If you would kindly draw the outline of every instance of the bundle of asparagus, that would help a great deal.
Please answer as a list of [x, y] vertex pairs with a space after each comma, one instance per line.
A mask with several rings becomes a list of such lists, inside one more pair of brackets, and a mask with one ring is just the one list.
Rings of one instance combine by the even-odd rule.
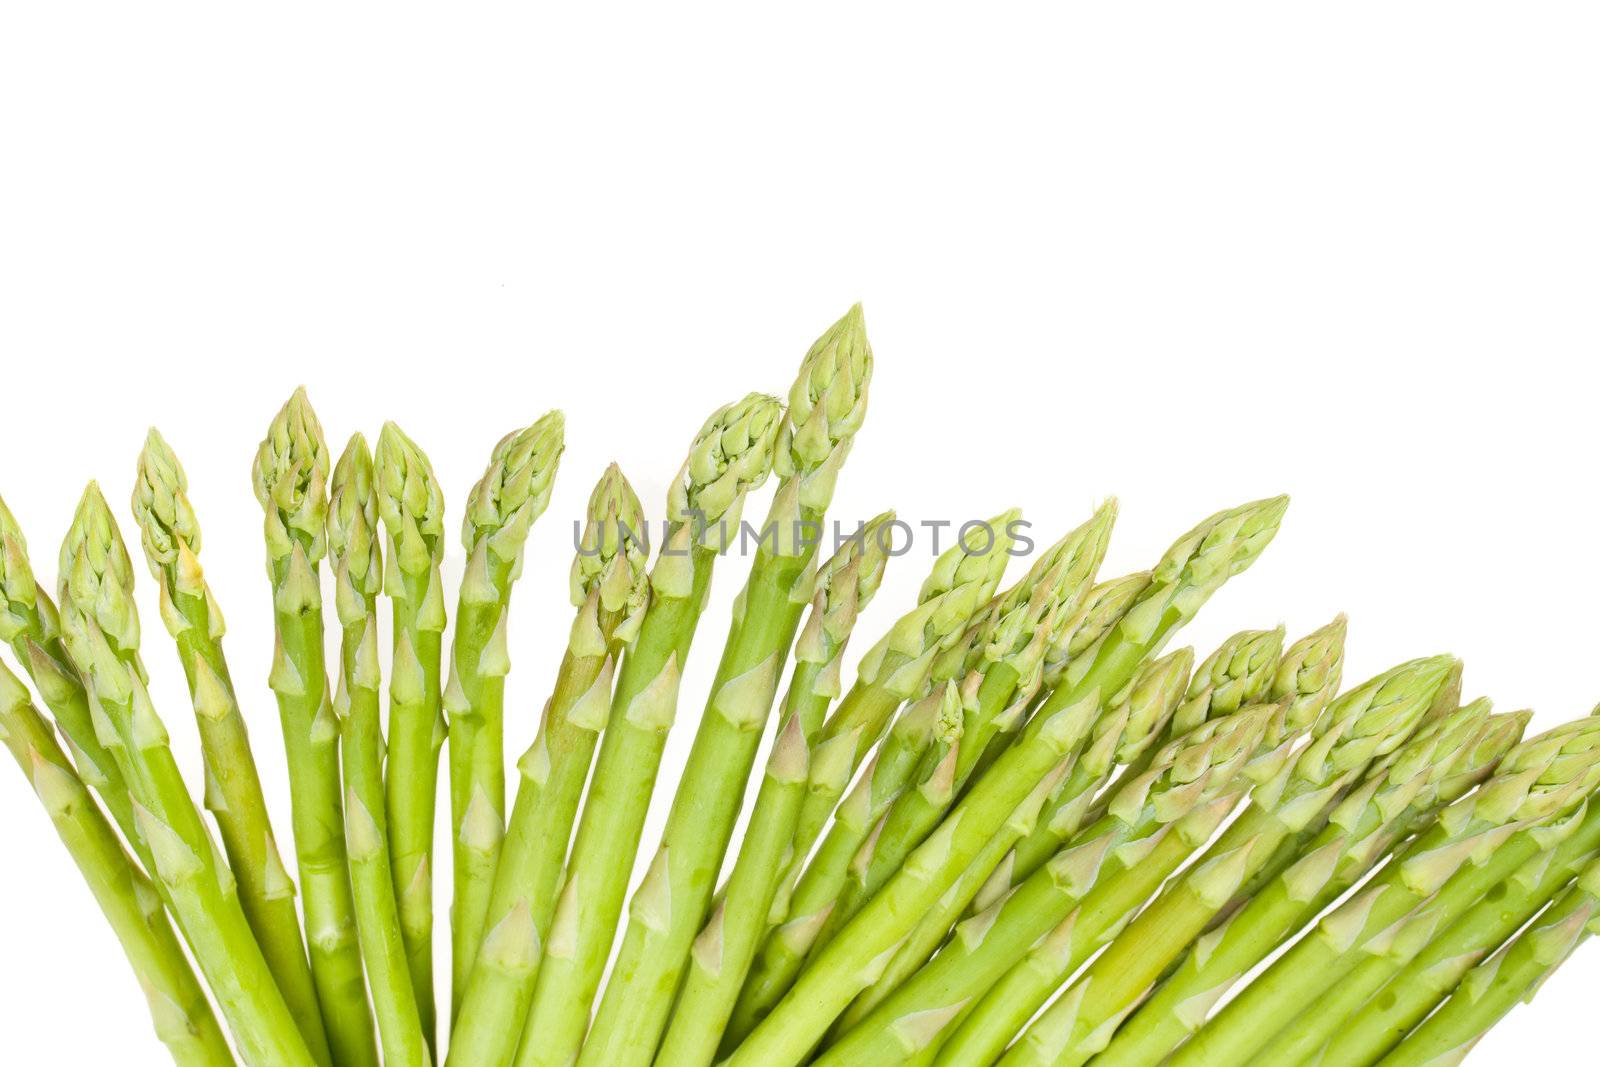
[[[1411, 660], [1341, 693], [1344, 617], [1286, 646], [1283, 628], [1239, 631], [1204, 659], [1166, 646], [1222, 585], [1251, 566], [1279, 531], [1284, 496], [1222, 509], [1179, 538], [1150, 571], [1099, 581], [1117, 510], [1110, 502], [1032, 559], [1003, 592], [1006, 565], [1027, 546], [1017, 509], [963, 527], [898, 620], [851, 666], [846, 653], [900, 546], [893, 512], [853, 525], [828, 514], [839, 475], [863, 425], [874, 361], [858, 306], [816, 340], [784, 401], [757, 393], [715, 410], [691, 442], [653, 546], [645, 508], [615, 464], [593, 486], [571, 568], [572, 625], [538, 723], [516, 763], [508, 813], [505, 747], [511, 601], [531, 527], [551, 503], [566, 427], [558, 411], [501, 438], [465, 502], [460, 588], [446, 591], [446, 497], [423, 450], [391, 422], [370, 447], [358, 432], [335, 462], [304, 390], [273, 417], [254, 460], [276, 640], [270, 675], [287, 753], [294, 870], [283, 861], [224, 644], [221, 598], [202, 572], [200, 524], [178, 453], [153, 430], [136, 462], [132, 513], [191, 700], [203, 761], [193, 778], [181, 773], [144, 669], [133, 565], [110, 506], [91, 482], [61, 549], [55, 601], [36, 578], [20, 525], [0, 501], [0, 634], [19, 670], [0, 662], [0, 738], [28, 779], [134, 969], [158, 1037], [179, 1065], [462, 1067], [789, 1067], [800, 1063], [1077, 1066], [1454, 1064], [1600, 925], [1600, 717], [1579, 718], [1522, 741], [1531, 713], [1492, 714], [1488, 700], [1462, 701], [1462, 664], [1447, 655]], [[685, 669], [717, 564], [750, 532], [756, 548], [664, 827], [621, 922]], [[435, 808], [445, 751], [451, 860], [447, 1006], [435, 1008]], [[744, 501], [778, 475], [764, 524], [743, 523]], [[330, 574], [335, 635], [325, 633], [325, 580]], [[381, 601], [392, 616], [388, 649], [380, 648]], [[770, 753], [751, 788], [770, 718]]]

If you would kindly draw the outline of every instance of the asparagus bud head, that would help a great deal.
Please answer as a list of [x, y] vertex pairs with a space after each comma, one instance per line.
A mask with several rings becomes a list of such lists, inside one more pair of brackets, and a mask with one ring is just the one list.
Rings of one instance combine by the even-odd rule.
[[329, 550], [334, 564], [338, 590], [336, 600], [340, 622], [352, 626], [367, 615], [366, 603], [382, 591], [382, 556], [378, 535], [378, 520], [373, 461], [365, 437], [357, 432], [349, 440], [333, 471], [326, 529]]
[[25, 539], [20, 527], [2, 499], [0, 499], [0, 640], [9, 642], [28, 629], [37, 609], [37, 584], [28, 559]]
[[1231, 714], [1246, 706], [1266, 702], [1282, 648], [1284, 629], [1280, 627], [1274, 630], [1245, 630], [1230, 636], [1195, 670], [1184, 701], [1173, 717], [1172, 729], [1176, 732], [1184, 732], [1211, 718]]
[[1269, 700], [1288, 702], [1286, 722], [1289, 729], [1299, 731], [1311, 726], [1336, 694], [1341, 683], [1347, 624], [1345, 616], [1341, 614], [1330, 623], [1295, 642], [1282, 655], [1269, 690]]
[[97, 484], [92, 481], [85, 490], [61, 549], [59, 570], [63, 629], [73, 655], [80, 664], [98, 665], [100, 648], [84, 644], [97, 632], [113, 651], [132, 652], [139, 645], [139, 623], [132, 595], [134, 576], [131, 560], [109, 507]]
[[470, 560], [483, 543], [500, 563], [510, 564], [519, 558], [531, 525], [547, 508], [564, 446], [564, 417], [560, 411], [552, 411], [530, 426], [505, 436], [496, 444], [486, 471], [470, 492], [463, 524], [463, 543]]
[[325, 554], [330, 452], [320, 423], [311, 407], [305, 388], [298, 388], [273, 419], [257, 451], [253, 468], [254, 492], [265, 513], [265, 539], [270, 564], [282, 566], [289, 560], [297, 543], [310, 564], [318, 562]]
[[[857, 303], [810, 347], [788, 396], [788, 412], [782, 423], [772, 469], [784, 480], [795, 482], [789, 515], [774, 514], [775, 520], [799, 519], [799, 509], [823, 512], [831, 502], [837, 477], [865, 415], [873, 358], [867, 339], [861, 306]], [[785, 494], [780, 490], [780, 505]]]
[[444, 500], [429, 460], [417, 445], [393, 422], [387, 422], [380, 433], [374, 458], [378, 513], [394, 547], [393, 560], [401, 572], [414, 578], [424, 576], [442, 560]]
[[641, 502], [615, 462], [606, 469], [589, 498], [585, 525], [570, 573], [570, 589], [573, 606], [584, 607], [593, 597], [599, 610], [623, 615], [620, 626], [630, 636], [635, 628], [627, 624], [641, 618], [649, 593], [643, 511]]

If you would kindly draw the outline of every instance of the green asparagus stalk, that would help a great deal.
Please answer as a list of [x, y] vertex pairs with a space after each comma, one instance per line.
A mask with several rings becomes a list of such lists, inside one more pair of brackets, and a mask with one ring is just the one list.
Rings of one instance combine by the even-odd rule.
[[[1312, 1059], [1324, 1051], [1339, 1031], [1341, 1023], [1381, 988], [1386, 977], [1413, 958], [1431, 942], [1452, 929], [1456, 920], [1481, 903], [1482, 899], [1504, 893], [1505, 881], [1493, 884], [1467, 877], [1448, 883], [1434, 896], [1391, 927], [1383, 936], [1371, 939], [1355, 950], [1356, 963], [1347, 975], [1318, 998], [1314, 1011], [1303, 1011], [1274, 1034], [1266, 1050], [1281, 1048], [1296, 1062]], [[1543, 859], [1547, 862], [1574, 837], [1586, 836], [1587, 822], [1567, 823]], [[1574, 825], [1570, 838], [1566, 833]]]
[[[1062, 842], [1080, 828], [1072, 813], [1083, 814], [1088, 800], [1119, 763], [1125, 763], [1150, 746], [1181, 700], [1193, 661], [1192, 650], [1185, 648], [1151, 662], [1110, 708], [1095, 722], [1092, 738], [1047, 799], [1045, 808], [1055, 807]], [[1014, 827], [995, 835], [954, 886], [922, 920], [891, 961], [883, 976], [863, 993], [839, 1019], [834, 1033], [845, 1035], [924, 964], [1009, 857], [1013, 857], [1018, 840]], [[1009, 891], [1009, 868], [997, 876]], [[993, 899], [977, 910], [985, 911]]]
[[[735, 1004], [735, 1010], [724, 1030], [721, 1053], [727, 1055], [748, 1034], [793, 981], [849, 877], [850, 865], [896, 796], [907, 786], [924, 753], [938, 745], [946, 745], [961, 731], [961, 706], [958, 687], [950, 680], [930, 681], [927, 693], [901, 711], [855, 787], [838, 808], [831, 827], [793, 891], [791, 902], [797, 917], [784, 920], [785, 910], [769, 912], [768, 923], [783, 919], [769, 931]], [[822, 767], [823, 759], [845, 751], [838, 744], [819, 746], [813, 753], [809, 784], [815, 797], [818, 780], [831, 783], [838, 773]], [[783, 909], [782, 901], [774, 900], [774, 909]]]
[[1523, 1001], [1530, 1001], [1543, 984], [1600, 925], [1600, 863], [1593, 863], [1581, 873], [1572, 887], [1509, 945], [1468, 974], [1448, 1001], [1380, 1062], [1387, 1067], [1451, 1067], [1462, 1062], [1485, 1033]]
[[167, 918], [159, 893], [125, 850], [118, 837], [55, 740], [53, 732], [33, 704], [24, 685], [0, 663], [0, 739], [29, 780], [122, 947], [144, 993], [156, 1032], [179, 1067], [231, 1067], [234, 1059], [204, 993]]
[[[1131, 781], [1148, 769], [1159, 747], [1192, 731], [1204, 722], [1267, 701], [1282, 650], [1284, 632], [1281, 627], [1274, 630], [1244, 630], [1228, 637], [1193, 671], [1184, 698], [1162, 723], [1161, 732], [1147, 739], [1136, 753], [1127, 753], [1120, 781]], [[1008, 868], [1012, 885], [1020, 884], [1045, 864], [1078, 825], [1095, 823], [1104, 816], [1109, 793], [1085, 812], [1081, 806], [1091, 799], [1082, 789], [1068, 791], [1052, 798], [1034, 831], [1018, 844]], [[1296, 721], [1296, 730], [1310, 726], [1309, 717]], [[987, 895], [991, 900], [1001, 887], [992, 887]], [[1104, 782], [1096, 782], [1091, 789], [1097, 793]]]
[[340, 725], [340, 755], [345, 787], [344, 828], [359, 945], [364, 962], [385, 1063], [393, 1067], [425, 1067], [430, 1061], [409, 968], [391, 872], [383, 776], [384, 744], [380, 714], [381, 666], [379, 662], [376, 601], [383, 575], [372, 457], [363, 435], [353, 435], [334, 469], [326, 525], [327, 545], [336, 580], [335, 604], [341, 630], [338, 684], [332, 706]]
[[[328, 991], [314, 980], [319, 972], [309, 965], [293, 898], [294, 886], [279, 857], [254, 757], [222, 647], [224, 619], [199, 563], [200, 529], [187, 496], [187, 480], [178, 459], [156, 430], [151, 430], [140, 456], [132, 507], [142, 534], [144, 554], [161, 593], [161, 616], [175, 643], [188, 685], [200, 734], [206, 774], [205, 804], [216, 820], [230, 868], [238, 880], [240, 902], [280, 988], [309, 1043], [334, 1040], [331, 1029], [325, 1033], [325, 1011], [319, 1008], [319, 994]], [[319, 929], [312, 915], [313, 933]]]
[[1344, 979], [1371, 952], [1383, 952], [1403, 921], [1437, 893], [1447, 906], [1434, 899], [1430, 920], [1439, 923], [1452, 908], [1465, 910], [1539, 852], [1552, 849], [1578, 826], [1582, 804], [1600, 780], [1600, 764], [1592, 758], [1600, 743], [1600, 719], [1585, 719], [1563, 725], [1518, 745], [1502, 762], [1495, 776], [1477, 791], [1443, 811], [1437, 821], [1358, 894], [1321, 919], [1317, 926], [1248, 986], [1170, 1057], [1171, 1067], [1195, 1067], [1252, 1062], [1290, 1021]]
[[[669, 529], [651, 576], [652, 599], [636, 643], [623, 663], [593, 778], [569, 858], [516, 1062], [521, 1067], [550, 1064], [566, 1067], [580, 1050], [593, 1000], [609, 953], [668, 731], [676, 711], [680, 673], [708, 594], [713, 564], [737, 528], [743, 499], [769, 475], [781, 420], [781, 404], [774, 398], [753, 394], [714, 413], [698, 435], [668, 499]], [[666, 875], [657, 862], [638, 891], [648, 899]]]
[[486, 933], [452, 1036], [449, 1064], [459, 1067], [509, 1063], [514, 1055], [533, 993], [542, 947], [549, 934], [566, 850], [595, 749], [610, 712], [614, 664], [638, 632], [648, 596], [644, 518], [639, 500], [615, 464], [607, 469], [590, 497], [586, 522], [571, 573], [571, 597], [578, 610], [539, 733], [518, 764], [520, 783], [496, 874], [488, 912]]
[[1248, 567], [1274, 535], [1288, 501], [1280, 497], [1217, 513], [1179, 540], [1153, 573], [1152, 584], [1115, 630], [1119, 639], [1106, 642], [1076, 684], [1057, 689], [1032, 718], [1017, 742], [1009, 747], [875, 897], [814, 959], [786, 996], [730, 1058], [734, 1066], [793, 1064], [806, 1056], [852, 999], [875, 979], [920, 918], [951, 887], [984, 846], [1051, 772], [1081, 746], [1105, 698], [1116, 694], [1132, 677], [1141, 663], [1225, 581]]
[[338, 741], [340, 730], [327, 684], [320, 563], [327, 550], [327, 488], [330, 460], [324, 433], [303, 389], [298, 389], [275, 417], [258, 449], [253, 470], [254, 491], [263, 509], [268, 578], [273, 590], [276, 647], [269, 683], [277, 699], [289, 773], [294, 836], [304, 900], [312, 971], [335, 1059], [341, 1067], [377, 1067], [378, 1055], [357, 927], [346, 842]]
[[387, 535], [383, 586], [393, 608], [393, 660], [389, 688], [389, 725], [385, 785], [391, 868], [413, 988], [430, 1053], [435, 1050], [437, 1024], [433, 980], [432, 856], [439, 753], [445, 738], [440, 673], [446, 614], [440, 567], [444, 551], [443, 498], [426, 455], [391, 421], [380, 432], [374, 459], [378, 511]]
[[100, 740], [119, 760], [131, 788], [139, 836], [150, 848], [155, 874], [244, 1059], [252, 1067], [304, 1067], [331, 1064], [325, 1043], [310, 1051], [246, 919], [235, 880], [185, 786], [170, 747], [168, 734], [150, 700], [138, 654], [139, 622], [132, 597], [133, 567], [108, 506], [96, 485], [89, 484], [60, 553], [62, 625], [66, 646], [91, 696], [91, 710]]
[[22, 530], [0, 498], [0, 640], [8, 643], [52, 714], [83, 781], [97, 792], [103, 805], [137, 855], [146, 872], [153, 869], [150, 853], [138, 831], [127, 783], [118, 760], [97, 738], [87, 692], [64, 647], [58, 610], [32, 571]]
[[992, 909], [962, 923], [937, 957], [824, 1053], [819, 1063], [834, 1065], [918, 1056], [958, 1032], [952, 1025], [991, 988], [1034, 948], [1054, 956], [1064, 952], [1079, 958], [1101, 942], [1102, 934], [1124, 919], [1134, 904], [1093, 891], [1107, 875], [1131, 870], [1152, 881], [1147, 893], [1213, 833], [1244, 793], [1239, 779], [1254, 758], [1277, 709], [1262, 704], [1212, 722], [1162, 748], [1147, 773], [1121, 787], [1106, 816], [1074, 836], [1053, 861]]
[[138, 524], [145, 557], [162, 597], [162, 617], [177, 649], [194, 707], [205, 765], [205, 802], [222, 834], [222, 848], [238, 883], [238, 897], [275, 978], [310, 1046], [327, 1041], [337, 1049], [333, 1025], [324, 1025], [334, 1001], [317, 1008], [325, 989], [314, 966], [307, 965], [306, 947], [294, 906], [294, 883], [283, 868], [245, 723], [222, 649], [222, 612], [200, 566], [200, 524], [189, 501], [189, 482], [175, 453], [153, 428], [140, 454], [132, 509]]
[[1173, 973], [1121, 1028], [1095, 1062], [1101, 1067], [1156, 1066], [1203, 1022], [1215, 1004], [1258, 963], [1369, 872], [1395, 843], [1434, 816], [1438, 807], [1455, 801], [1491, 773], [1508, 749], [1518, 741], [1528, 718], [1524, 715], [1495, 716], [1483, 723], [1487, 701], [1465, 706], [1433, 729], [1423, 728], [1392, 765], [1376, 772], [1333, 811], [1327, 827], [1305, 848], [1300, 859], [1269, 882], [1222, 926], [1202, 936]]
[[818, 569], [809, 615], [795, 647], [795, 664], [784, 704], [783, 719], [726, 892], [698, 937], [657, 1060], [658, 1064], [703, 1067], [711, 1063], [766, 924], [779, 878], [786, 867], [810, 781], [812, 747], [830, 704], [840, 696], [842, 658], [856, 621], [879, 587], [888, 558], [886, 541], [879, 537], [894, 517], [892, 512], [878, 516]]
[[[1318, 1007], [1334, 1017], [1336, 1025], [1317, 1057], [1320, 1065], [1376, 1063], [1437, 1007], [1462, 981], [1468, 972], [1499, 948], [1565, 888], [1581, 870], [1595, 859], [1600, 842], [1600, 812], [1591, 812], [1580, 827], [1551, 854], [1536, 857], [1513, 874], [1501, 887], [1474, 905], [1452, 925], [1428, 941], [1414, 957], [1407, 954], [1398, 937], [1388, 953], [1366, 960]], [[1342, 1010], [1347, 1003], [1355, 1008], [1352, 1014]], [[1354, 990], [1351, 996], [1344, 993], [1346, 983]]]
[[1087, 656], [1090, 660], [1107, 633], [1127, 613], [1149, 586], [1152, 579], [1151, 572], [1141, 571], [1103, 581], [1092, 588], [1084, 601], [1079, 616], [1068, 629], [1059, 635], [1046, 650], [1042, 678], [1042, 693], [1048, 693], [1058, 687], [1069, 671], [1079, 669]]
[[852, 870], [853, 877], [833, 911], [813, 951], [824, 945], [901, 866], [905, 858], [935, 828], [969, 781], [980, 756], [995, 737], [1017, 730], [1042, 681], [1043, 655], [1051, 635], [1068, 626], [1090, 588], [1108, 542], [1115, 515], [1115, 503], [1108, 503], [1084, 524], [1044, 553], [1021, 581], [1003, 596], [979, 637], [977, 654], [962, 683], [964, 721], [961, 739], [946, 752], [928, 752], [916, 772], [917, 785], [898, 797]]
[[738, 597], [724, 653], [669, 813], [655, 862], [661, 870], [660, 897], [645, 892], [635, 900], [619, 954], [579, 1061], [585, 1067], [650, 1067], [696, 935], [703, 924], [787, 658], [806, 604], [822, 522], [841, 468], [865, 416], [872, 361], [859, 304], [810, 347], [792, 389], [773, 464], [781, 480], [761, 535], [747, 585]]
[[[1412, 662], [1381, 675], [1333, 702], [1313, 727], [1312, 743], [1277, 776], [1254, 789], [1250, 805], [1219, 841], [1156, 898], [1024, 1033], [1002, 1062], [1011, 1067], [1058, 1064], [1077, 1067], [1106, 1047], [1113, 1033], [1167, 968], [1237, 893], [1242, 884], [1277, 854], [1278, 846], [1291, 839], [1352, 788], [1372, 762], [1398, 750], [1415, 731], [1455, 663], [1448, 656]], [[1446, 738], [1449, 748], [1429, 748], [1432, 759], [1402, 760], [1399, 765], [1414, 780], [1393, 784], [1404, 791], [1424, 787], [1427, 773], [1442, 774], [1480, 731], [1489, 710], [1485, 707]]]
[[[877, 761], [859, 801], [873, 810], [854, 809], [851, 817], [837, 822], [809, 867], [803, 863], [841, 796], [902, 702], [915, 696], [935, 703], [912, 719], [932, 723], [936, 705], [945, 699], [945, 680], [955, 677], [978, 631], [972, 624], [995, 592], [1008, 560], [1012, 529], [1021, 512], [1011, 509], [986, 523], [998, 539], [992, 547], [981, 539], [956, 544], [939, 556], [920, 591], [918, 606], [899, 619], [859, 663], [856, 680], [818, 732], [814, 743], [808, 794], [803, 802], [789, 862], [768, 920], [773, 927], [753, 963], [724, 1038], [730, 1047], [749, 1033], [791, 985], [848, 875], [848, 864], [881, 815], [912, 776], [923, 751], [906, 745], [919, 731], [903, 732]], [[931, 744], [932, 731], [921, 735]]]
[[473, 489], [467, 505], [462, 536], [468, 564], [461, 585], [451, 655], [451, 674], [441, 699], [449, 717], [449, 754], [454, 886], [451, 913], [452, 965], [452, 1020], [457, 1016], [483, 933], [505, 825], [504, 688], [510, 665], [506, 637], [512, 587], [520, 573], [527, 531], [548, 505], [564, 440], [564, 419], [560, 412], [551, 412], [529, 427], [505, 436], [495, 447], [488, 468]]

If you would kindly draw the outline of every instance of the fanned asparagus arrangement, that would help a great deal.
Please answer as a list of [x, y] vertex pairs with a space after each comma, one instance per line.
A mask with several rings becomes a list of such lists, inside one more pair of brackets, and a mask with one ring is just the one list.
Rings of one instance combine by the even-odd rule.
[[[528, 532], [552, 502], [566, 424], [558, 411], [501, 438], [463, 505], [459, 588], [447, 591], [446, 495], [422, 449], [390, 422], [371, 448], [357, 432], [335, 462], [304, 390], [272, 418], [254, 461], [276, 642], [268, 684], [280, 714], [292, 804], [276, 834], [245, 725], [258, 710], [228, 670], [221, 600], [202, 572], [200, 523], [178, 453], [153, 429], [135, 465], [132, 514], [194, 711], [203, 765], [185, 778], [147, 680], [131, 559], [110, 506], [91, 482], [62, 547], [54, 600], [36, 578], [20, 525], [0, 502], [0, 643], [0, 733], [120, 942], [171, 1059], [186, 1067], [569, 1067], [868, 1065], [1441, 1067], [1462, 1061], [1488, 1029], [1536, 990], [1600, 922], [1600, 717], [1578, 718], [1523, 741], [1531, 716], [1461, 699], [1462, 664], [1443, 654], [1411, 660], [1342, 692], [1345, 618], [1286, 645], [1283, 628], [1239, 631], [1205, 656], [1166, 646], [1224, 584], [1250, 567], [1277, 534], [1287, 497], [1222, 509], [1180, 537], [1149, 571], [1100, 580], [1117, 510], [1112, 502], [1037, 551], [1017, 509], [960, 527], [911, 603], [874, 642], [866, 614], [910, 527], [888, 511], [868, 521], [830, 514], [836, 484], [864, 422], [874, 361], [858, 306], [815, 341], [784, 401], [756, 392], [714, 411], [694, 438], [656, 524], [615, 464], [593, 485], [570, 567], [572, 624], [537, 716], [509, 698], [512, 590], [525, 567]], [[658, 775], [714, 568], [754, 545], [682, 775], [658, 801]], [[447, 789], [449, 995], [435, 995], [435, 814], [441, 776]], [[744, 522], [745, 502], [777, 476], [763, 524]], [[652, 801], [669, 806], [660, 842], [643, 840]]]

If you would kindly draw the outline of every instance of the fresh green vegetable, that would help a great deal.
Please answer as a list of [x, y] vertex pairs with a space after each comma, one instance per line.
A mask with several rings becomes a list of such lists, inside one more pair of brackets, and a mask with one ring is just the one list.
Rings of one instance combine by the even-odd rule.
[[840, 696], [840, 672], [846, 646], [859, 617], [878, 589], [888, 558], [886, 543], [879, 535], [894, 518], [892, 511], [877, 517], [817, 570], [809, 615], [795, 647], [795, 664], [784, 705], [783, 718], [726, 892], [698, 937], [657, 1060], [662, 1066], [711, 1064], [760, 939], [767, 928], [768, 913], [794, 843], [794, 836], [811, 779], [813, 744], [829, 706]]
[[543, 945], [549, 935], [566, 849], [598, 740], [610, 714], [615, 663], [639, 630], [648, 595], [642, 507], [619, 467], [608, 467], [590, 497], [585, 525], [571, 573], [571, 598], [578, 610], [537, 738], [518, 762], [520, 782], [489, 905], [487, 931], [451, 1038], [450, 1065], [505, 1064], [514, 1056], [533, 993]]
[[58, 745], [52, 731], [33, 704], [25, 687], [5, 665], [0, 663], [0, 739], [29, 780], [122, 947], [144, 993], [156, 1032], [179, 1067], [231, 1067], [234, 1059], [204, 993], [166, 916], [159, 893], [125, 850], [115, 832]]
[[385, 1063], [394, 1067], [422, 1067], [430, 1062], [401, 926], [391, 870], [383, 776], [384, 744], [380, 714], [381, 673], [376, 602], [383, 575], [373, 463], [364, 436], [355, 434], [334, 468], [326, 527], [327, 545], [336, 583], [335, 605], [341, 629], [338, 683], [332, 706], [340, 725], [340, 754], [345, 786], [344, 825], [358, 939], [364, 961]]
[[430, 1052], [434, 1050], [437, 1024], [433, 983], [433, 840], [439, 753], [446, 737], [440, 680], [442, 635], [447, 622], [441, 570], [444, 547], [443, 498], [426, 455], [392, 422], [385, 424], [377, 442], [374, 463], [378, 511], [387, 535], [383, 586], [393, 608], [393, 650], [389, 689], [389, 726], [385, 786], [391, 867], [413, 988]]
[[507, 634], [512, 586], [521, 573], [523, 550], [530, 526], [547, 508], [564, 442], [564, 417], [553, 411], [529, 427], [505, 436], [495, 447], [487, 468], [468, 498], [462, 538], [468, 563], [461, 583], [451, 655], [451, 673], [441, 699], [449, 718], [449, 753], [454, 889], [451, 910], [452, 972], [452, 1021], [458, 1012], [482, 937], [505, 827], [503, 714], [505, 679], [510, 667]]
[[312, 969], [335, 1060], [342, 1067], [377, 1067], [377, 1048], [363, 969], [347, 855], [338, 747], [339, 726], [331, 705], [326, 676], [320, 561], [326, 553], [327, 485], [330, 461], [322, 429], [303, 390], [297, 390], [276, 416], [258, 450], [253, 472], [256, 497], [263, 508], [269, 579], [273, 589], [276, 644], [269, 684], [277, 698], [289, 771], [295, 844], [303, 892]]
[[[736, 528], [745, 496], [767, 480], [781, 424], [781, 405], [772, 397], [753, 394], [714, 413], [699, 433], [668, 498], [669, 529], [650, 577], [651, 601], [637, 641], [622, 665], [588, 797], [574, 840], [516, 1062], [520, 1067], [567, 1066], [580, 1051], [592, 1004], [610, 949], [668, 732], [676, 712], [681, 671], [708, 595], [713, 565]], [[667, 874], [657, 858], [639, 891], [645, 901], [660, 892]]]
[[302, 1035], [300, 1019], [291, 1012], [244, 914], [236, 881], [185, 786], [170, 747], [168, 734], [150, 699], [139, 654], [140, 627], [132, 595], [132, 563], [101, 491], [91, 482], [82, 499], [61, 550], [61, 622], [67, 648], [87, 686], [100, 742], [119, 759], [133, 794], [135, 822], [150, 851], [156, 876], [244, 1060], [253, 1067], [302, 1067], [332, 1063], [319, 1029]]

